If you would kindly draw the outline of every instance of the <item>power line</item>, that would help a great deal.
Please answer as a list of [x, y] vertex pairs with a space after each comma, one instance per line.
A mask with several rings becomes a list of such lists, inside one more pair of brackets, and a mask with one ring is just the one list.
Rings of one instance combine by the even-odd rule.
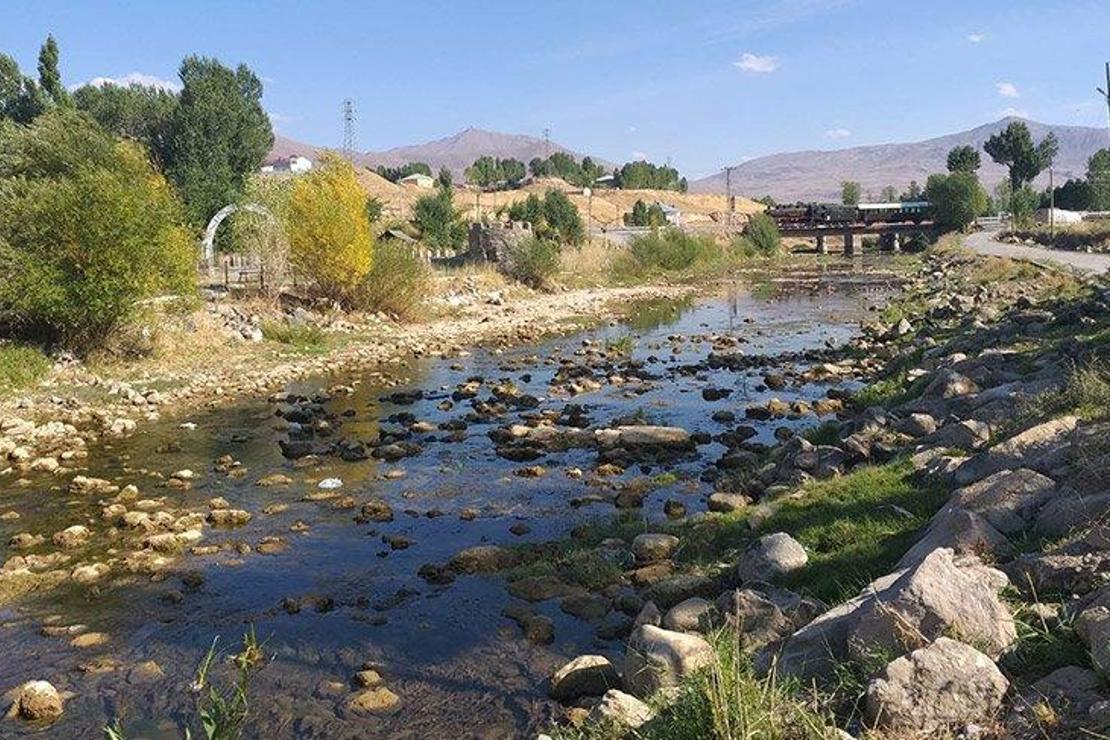
[[356, 145], [355, 122], [356, 118], [354, 104], [349, 97], [342, 102], [343, 127], [344, 125], [342, 151], [345, 158], [351, 159], [355, 151]]

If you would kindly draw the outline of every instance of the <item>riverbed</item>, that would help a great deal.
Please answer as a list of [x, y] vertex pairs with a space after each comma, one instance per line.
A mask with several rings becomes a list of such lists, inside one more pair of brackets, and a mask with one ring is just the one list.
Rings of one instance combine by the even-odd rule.
[[[417, 574], [423, 564], [442, 564], [465, 547], [481, 544], [522, 545], [562, 538], [578, 524], [607, 520], [616, 510], [605, 494], [645, 476], [654, 480], [636, 513], [649, 521], [664, 520], [664, 502], [679, 500], [690, 517], [704, 511], [712, 485], [702, 475], [724, 448], [711, 438], [743, 423], [754, 428], [753, 442], [774, 443], [776, 428], [800, 429], [821, 422], [811, 413], [759, 421], [744, 418], [744, 408], [773, 399], [811, 403], [827, 395], [829, 382], [794, 382], [774, 391], [763, 383], [767, 371], [806, 367], [806, 354], [844, 345], [890, 286], [873, 279], [853, 281], [831, 277], [803, 285], [728, 286], [716, 295], [684, 302], [657, 301], [632, 308], [629, 321], [511, 350], [399, 363], [385, 384], [376, 374], [315, 378], [289, 386], [281, 397], [232, 403], [213, 411], [151, 424], [130, 438], [92, 447], [84, 474], [137, 488], [152, 510], [205, 511], [212, 505], [250, 512], [250, 522], [234, 528], [205, 527], [201, 555], [186, 553], [155, 576], [113, 573], [94, 585], [63, 584], [0, 607], [0, 690], [37, 678], [70, 692], [62, 719], [45, 729], [0, 719], [0, 736], [94, 737], [117, 718], [127, 737], [171, 738], [195, 717], [196, 696], [189, 689], [198, 665], [216, 638], [218, 651], [234, 653], [244, 632], [253, 627], [268, 659], [251, 681], [248, 737], [522, 737], [557, 720], [561, 709], [546, 697], [543, 682], [557, 666], [584, 651], [620, 655], [622, 641], [597, 638], [596, 624], [565, 613], [554, 599], [534, 606], [555, 625], [552, 644], [533, 644], [501, 611], [512, 600], [500, 575], [459, 575], [449, 583], [433, 583]], [[574, 447], [525, 461], [501, 457], [489, 432], [513, 424], [535, 424], [570, 416], [593, 428], [632, 423], [675, 426], [707, 437], [694, 453], [663, 465], [631, 466], [622, 473], [599, 477], [597, 451]], [[0, 512], [17, 511], [19, 519], [0, 519], [0, 543], [21, 532], [45, 532], [47, 541], [29, 552], [53, 553], [50, 534], [80, 523], [94, 532], [89, 543], [69, 553], [71, 563], [114, 562], [136, 546], [132, 535], [106, 523], [101, 508], [107, 497], [70, 495], [64, 482], [43, 477], [28, 487], [0, 487]], [[392, 434], [412, 446], [405, 457], [388, 461], [364, 455], [321, 454], [287, 460], [279, 444], [292, 438], [287, 413], [298, 401], [323, 409], [316, 450]], [[400, 701], [386, 711], [365, 714], [348, 708], [354, 674], [371, 666]], [[707, 366], [706, 359], [724, 348], [767, 359], [743, 369]], [[390, 504], [393, 521], [356, 521], [361, 503], [372, 496]], [[74, 635], [102, 633], [99, 645], [73, 647]], [[579, 376], [567, 369], [586, 366], [601, 353], [610, 359]], [[259, 479], [275, 474], [289, 476], [289, 484], [258, 486]]]

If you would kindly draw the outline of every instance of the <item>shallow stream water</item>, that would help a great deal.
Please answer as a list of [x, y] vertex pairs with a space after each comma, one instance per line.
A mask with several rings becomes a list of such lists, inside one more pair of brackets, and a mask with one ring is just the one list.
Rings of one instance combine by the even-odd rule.
[[[99, 737], [103, 726], [118, 717], [128, 737], [170, 738], [195, 714], [189, 683], [213, 638], [231, 652], [251, 624], [271, 660], [251, 682], [249, 737], [524, 737], [557, 719], [560, 710], [545, 697], [543, 682], [562, 662], [585, 651], [620, 655], [621, 643], [598, 641], [592, 625], [562, 612], [555, 600], [536, 606], [555, 622], [554, 644], [532, 645], [500, 611], [511, 600], [498, 576], [460, 576], [449, 585], [430, 585], [416, 574], [423, 563], [443, 563], [461, 549], [478, 543], [515, 544], [561, 538], [575, 525], [612, 516], [611, 503], [571, 507], [570, 499], [586, 494], [597, 452], [584, 449], [553, 453], [538, 461], [548, 472], [535, 479], [512, 475], [525, 464], [498, 458], [487, 432], [528, 412], [510, 411], [494, 424], [471, 423], [460, 435], [437, 431], [415, 436], [423, 452], [393, 463], [323, 457], [314, 465], [297, 465], [283, 458], [277, 442], [285, 437], [273, 402], [257, 399], [145, 426], [132, 438], [91, 449], [86, 473], [138, 487], [143, 498], [165, 498], [166, 506], [200, 508], [217, 495], [254, 516], [246, 526], [230, 530], [206, 528], [202, 544], [243, 541], [255, 551], [183, 556], [161, 581], [142, 576], [105, 581], [97, 588], [65, 586], [0, 609], [0, 690], [40, 677], [71, 693], [62, 720], [46, 729], [0, 719], [0, 736]], [[413, 361], [397, 370], [407, 383], [385, 389], [371, 377], [320, 378], [287, 389], [307, 396], [338, 383], [360, 381], [350, 395], [336, 395], [326, 403], [343, 438], [370, 439], [402, 411], [435, 425], [465, 415], [466, 401], [445, 412], [438, 407], [457, 385], [474, 376], [511, 380], [540, 399], [539, 411], [582, 403], [594, 427], [631, 414], [648, 422], [717, 434], [731, 425], [710, 420], [714, 410], [731, 409], [742, 423], [744, 407], [776, 397], [786, 401], [824, 397], [828, 384], [808, 384], [771, 392], [761, 385], [766, 368], [677, 372], [678, 367], [701, 362], [710, 351], [709, 334], [742, 337], [744, 354], [776, 354], [843, 344], [884, 291], [872, 281], [829, 281], [798, 290], [785, 286], [753, 294], [741, 285], [687, 304], [657, 303], [636, 308], [628, 322], [495, 354], [478, 350], [462, 358]], [[24, 530], [48, 534], [82, 522], [98, 533], [81, 560], [102, 559], [108, 546], [95, 495], [78, 501], [52, 480], [26, 488], [0, 488], [0, 511], [18, 510], [20, 520], [0, 522], [0, 544]], [[549, 382], [559, 365], [549, 358], [573, 358], [585, 339], [603, 343], [631, 335], [634, 356], [656, 377], [645, 384], [613, 385], [572, 397], [549, 395]], [[643, 502], [642, 516], [661, 521], [663, 500], [677, 497], [691, 514], [703, 510], [711, 486], [698, 477], [725, 448], [712, 444], [699, 447], [697, 458], [650, 472], [676, 472], [675, 481], [654, 489]], [[354, 672], [372, 662], [402, 704], [387, 716], [355, 716], [344, 709]], [[372, 494], [389, 500], [396, 514], [393, 522], [357, 524], [354, 509], [335, 506], [345, 495], [360, 500]], [[83, 649], [71, 647], [68, 638], [41, 634], [46, 624], [82, 624], [109, 637], [104, 645]], [[752, 423], [760, 440], [771, 444], [775, 427], [816, 425], [812, 417]], [[164, 489], [161, 478], [186, 467], [199, 474], [190, 491]], [[340, 478], [339, 499], [303, 500], [326, 478]], [[222, 455], [231, 455], [248, 473], [235, 478], [213, 467]], [[288, 546], [274, 554], [260, 554], [256, 544], [269, 535], [280, 535]], [[255, 481], [276, 471], [291, 476], [293, 485], [262, 488]], [[424, 398], [410, 405], [384, 399], [404, 389], [424, 390]], [[727, 399], [707, 403], [701, 391], [709, 387], [732, 390]], [[390, 550], [382, 534], [410, 539], [407, 549]], [[516, 537], [508, 528], [523, 521], [531, 531]], [[564, 475], [568, 467], [587, 471], [581, 480]], [[282, 513], [262, 514], [271, 504], [288, 504]], [[468, 507], [478, 512], [471, 522], [458, 517]]]

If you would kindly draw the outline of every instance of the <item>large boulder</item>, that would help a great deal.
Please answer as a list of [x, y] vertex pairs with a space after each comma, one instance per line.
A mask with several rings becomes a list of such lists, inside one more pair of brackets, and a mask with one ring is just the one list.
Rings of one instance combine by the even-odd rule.
[[766, 668], [776, 654], [778, 670], [781, 674], [809, 678], [831, 674], [837, 664], [849, 658], [870, 659], [877, 653], [900, 653], [917, 648], [942, 635], [954, 634], [982, 646], [995, 656], [1016, 638], [1013, 619], [996, 594], [1009, 583], [1004, 573], [985, 566], [975, 557], [956, 558], [951, 549], [943, 548], [934, 551], [913, 566], [887, 575], [871, 583], [856, 597], [824, 613], [786, 639], [778, 650], [766, 649], [758, 657], [758, 666]]
[[604, 694], [599, 702], [592, 707], [586, 719], [586, 723], [591, 727], [612, 727], [638, 729], [653, 719], [655, 715], [654, 711], [646, 704], [635, 697], [617, 689], [610, 689]]
[[717, 609], [727, 623], [739, 632], [743, 649], [753, 651], [780, 640], [807, 624], [827, 608], [824, 604], [788, 591], [767, 586], [760, 591], [751, 588], [731, 590], [720, 595], [717, 600]]
[[608, 658], [598, 655], [583, 655], [577, 657], [556, 671], [551, 677], [549, 693], [552, 698], [563, 703], [571, 703], [584, 696], [601, 696], [610, 689], [621, 686], [620, 678], [616, 670]]
[[519, 555], [512, 550], [495, 545], [477, 545], [461, 551], [451, 558], [449, 565], [455, 571], [465, 573], [489, 573], [514, 567], [519, 561]]
[[1071, 489], [1062, 490], [1038, 512], [1034, 524], [1034, 530], [1040, 536], [1052, 539], [1061, 538], [1075, 529], [1104, 519], [1110, 512], [1110, 491], [1098, 494], [1085, 495]]
[[977, 513], [955, 506], [947, 506], [933, 517], [923, 537], [907, 551], [899, 563], [899, 568], [907, 568], [920, 562], [937, 548], [950, 548], [958, 555], [984, 555], [988, 553], [997, 558], [1010, 557], [1015, 551], [1008, 538], [996, 529], [985, 519]]
[[681, 602], [668, 610], [663, 618], [662, 625], [665, 629], [683, 632], [705, 632], [716, 624], [718, 615], [714, 604], [700, 597], [692, 597]]
[[868, 686], [865, 707], [866, 720], [872, 726], [898, 737], [957, 730], [968, 724], [991, 721], [1001, 707], [1009, 683], [989, 657], [967, 645], [946, 637], [940, 637], [933, 642], [889, 663]]
[[802, 545], [784, 531], [763, 536], [749, 546], [742, 555], [736, 570], [737, 577], [741, 583], [752, 581], [761, 581], [768, 582], [804, 566], [808, 562], [808, 557]]
[[1052, 498], [1055, 491], [1054, 480], [1032, 470], [1019, 468], [1012, 470], [1003, 470], [957, 490], [948, 503], [979, 514], [996, 529], [1005, 534], [1014, 534], [1026, 528], [1032, 523], [1036, 511]]
[[1013, 617], [997, 593], [1008, 585], [1006, 574], [983, 565], [976, 557], [965, 557], [957, 561], [952, 550], [943, 547], [932, 552], [917, 565], [907, 570], [871, 602], [861, 607], [858, 617], [848, 634], [848, 651], [853, 658], [862, 659], [884, 652], [896, 654], [920, 647], [941, 635], [953, 634], [982, 646], [990, 655], [997, 656], [1017, 638]]
[[1105, 733], [1110, 727], [1110, 714], [1100, 723], [1098, 716], [1100, 707], [1106, 704], [1108, 698], [1103, 689], [1101, 679], [1095, 671], [1076, 666], [1065, 666], [1040, 679], [1014, 699], [1011, 712], [1006, 721], [1006, 728], [1011, 736], [1020, 740], [1043, 740], [1046, 730], [1051, 730], [1061, 737], [1083, 737], [1082, 730]]
[[1084, 610], [1075, 621], [1075, 631], [1087, 645], [1091, 655], [1091, 660], [1096, 670], [1100, 671], [1105, 674], [1110, 673], [1110, 606], [1098, 605]]
[[633, 694], [642, 698], [649, 697], [661, 689], [677, 686], [684, 677], [713, 663], [716, 657], [713, 647], [700, 636], [666, 630], [646, 624], [637, 628], [628, 639], [624, 663], [624, 673], [626, 688]]
[[1075, 429], [1079, 419], [1074, 416], [1067, 416], [1039, 424], [989, 448], [968, 459], [955, 471], [955, 481], [960, 485], [971, 483], [1003, 470], [1025, 467], [1041, 472], [1048, 472], [1063, 463], [1068, 437]]

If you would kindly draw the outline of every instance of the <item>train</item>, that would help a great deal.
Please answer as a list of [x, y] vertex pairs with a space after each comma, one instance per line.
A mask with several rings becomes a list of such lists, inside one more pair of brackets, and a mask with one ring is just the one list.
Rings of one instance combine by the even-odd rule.
[[801, 203], [772, 206], [767, 212], [781, 229], [821, 228], [865, 224], [921, 223], [932, 219], [932, 205], [927, 201], [902, 201], [882, 203], [863, 203], [856, 205], [846, 205], [831, 203]]

